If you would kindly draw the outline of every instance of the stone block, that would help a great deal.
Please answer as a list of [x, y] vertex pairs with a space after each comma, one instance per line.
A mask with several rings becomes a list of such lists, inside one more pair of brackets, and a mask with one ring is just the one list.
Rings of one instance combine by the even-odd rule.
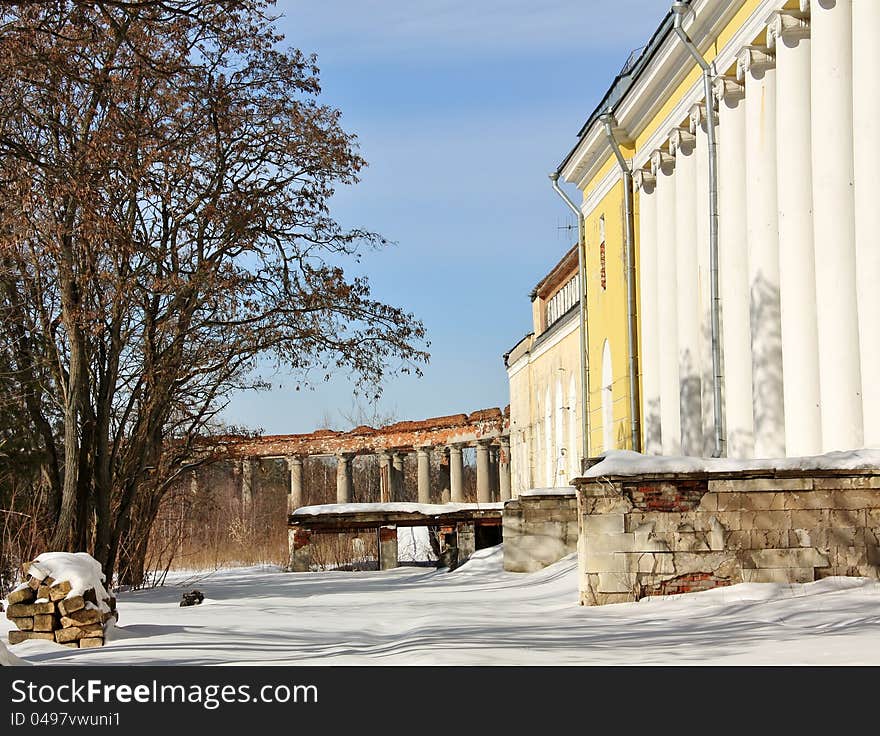
[[789, 511], [769, 510], [762, 511], [745, 511], [741, 512], [741, 519], [742, 529], [751, 531], [755, 529], [776, 530], [786, 530], [791, 528], [791, 519]]
[[17, 644], [27, 640], [39, 640], [54, 641], [54, 634], [47, 632], [21, 631], [8, 631], [8, 639], [10, 644]]
[[624, 533], [626, 530], [625, 514], [602, 514], [600, 515], [591, 515], [581, 517], [581, 528], [583, 532], [588, 535], [599, 534], [603, 535], [608, 534]]
[[786, 506], [790, 509], [828, 509], [834, 506], [832, 494], [830, 490], [813, 490], [815, 491], [793, 492], [787, 495], [785, 500]]
[[758, 510], [782, 510], [785, 508], [784, 501], [786, 494], [777, 492], [766, 491], [760, 492], [744, 493], [740, 494], [740, 501], [741, 509], [745, 511]]
[[33, 622], [34, 620], [33, 629], [35, 631], [53, 631], [57, 620], [55, 615], [51, 614], [39, 614], [34, 617]]
[[71, 627], [59, 629], [54, 632], [56, 642], [63, 643], [77, 641], [85, 637], [93, 637], [99, 634], [103, 635], [103, 627], [99, 624], [92, 624], [81, 627]]
[[820, 546], [818, 543], [818, 536], [813, 530], [807, 529], [793, 529], [788, 531], [788, 543], [784, 546], [793, 547], [809, 547]]
[[709, 493], [721, 493], [734, 492], [738, 490], [737, 488], [736, 481], [727, 479], [728, 480], [709, 480], [707, 485]]
[[833, 491], [833, 497], [835, 502], [835, 506], [839, 509], [859, 509], [876, 508], [880, 507], [880, 491], [876, 490], [855, 489], [846, 491]]
[[742, 529], [742, 512], [738, 511], [719, 511], [715, 515], [718, 521], [729, 531], [738, 531]]
[[629, 571], [628, 566], [627, 555], [622, 553], [616, 554], [593, 554], [587, 553], [584, 562], [585, 565], [584, 570], [590, 573], [604, 573], [609, 572], [624, 573]]
[[61, 623], [63, 627], [74, 626], [80, 626], [84, 624], [100, 623], [102, 619], [101, 611], [93, 608], [91, 609], [81, 609], [70, 613], [69, 615], [61, 617]]
[[600, 572], [598, 575], [598, 582], [597, 593], [614, 593], [634, 595], [634, 591], [636, 586], [636, 575], [629, 573], [618, 573], [610, 572], [604, 573]]
[[33, 589], [28, 586], [16, 589], [9, 593], [7, 600], [9, 604], [25, 604], [33, 602], [35, 599], [35, 594]]
[[717, 511], [741, 511], [741, 493], [732, 490], [725, 493], [719, 493], [717, 499]]
[[74, 597], [65, 598], [58, 602], [58, 610], [62, 615], [67, 616], [74, 612], [85, 608], [85, 604], [86, 602], [82, 596], [72, 596]]
[[839, 509], [831, 508], [829, 515], [829, 525], [832, 527], [862, 527], [866, 526], [866, 512], [862, 509]]
[[9, 606], [7, 610], [7, 618], [30, 617], [41, 614], [55, 613], [55, 604], [48, 602], [37, 602], [25, 604], [14, 604]]
[[788, 542], [789, 530], [761, 529], [756, 529], [749, 532], [749, 549], [762, 549], [785, 548], [789, 546]]
[[880, 565], [880, 545], [867, 545], [866, 548], [866, 555], [868, 564], [876, 566]]
[[768, 549], [754, 550], [750, 552], [751, 556], [756, 568], [760, 569], [767, 568], [792, 568], [823, 567], [829, 564], [828, 557], [813, 548], [789, 548], [787, 549]]
[[825, 509], [791, 509], [790, 514], [792, 528], [803, 529], [810, 529], [826, 527], [829, 525], [829, 512]]
[[34, 626], [34, 617], [18, 617], [11, 619], [17, 628], [22, 631], [29, 631], [33, 630]]
[[856, 545], [857, 539], [858, 529], [854, 527], [835, 526], [825, 530], [820, 536], [820, 540], [823, 546], [836, 547], [847, 547]]
[[51, 601], [58, 601], [66, 597], [67, 595], [73, 589], [69, 581], [62, 581], [55, 584], [48, 589], [48, 596]]
[[713, 512], [718, 510], [718, 493], [710, 492], [703, 496], [698, 507], [699, 510], [709, 512]]
[[743, 578], [743, 582], [766, 583], [803, 583], [812, 582], [815, 577], [814, 568], [810, 567], [802, 568], [774, 568], [752, 569], [743, 569], [742, 574]]
[[852, 489], [853, 487], [851, 478], [840, 476], [832, 476], [828, 477], [817, 477], [813, 479], [813, 487], [817, 490], [833, 490]]
[[93, 648], [102, 647], [104, 643], [104, 639], [101, 637], [89, 637], [87, 638], [82, 638], [79, 642], [79, 648]]
[[725, 545], [725, 549], [732, 550], [748, 549], [750, 544], [750, 532], [741, 530], [734, 530], [726, 532]]

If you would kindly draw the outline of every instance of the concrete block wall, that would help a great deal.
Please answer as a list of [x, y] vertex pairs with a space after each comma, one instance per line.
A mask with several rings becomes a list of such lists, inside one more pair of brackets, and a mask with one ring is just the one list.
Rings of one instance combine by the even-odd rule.
[[743, 582], [803, 583], [834, 575], [880, 578], [880, 470], [830, 475], [815, 471], [756, 477], [755, 473], [670, 475], [647, 478], [617, 477], [573, 480], [578, 492], [580, 603], [588, 605], [635, 601], [645, 596], [697, 591]]
[[578, 507], [575, 493], [573, 488], [571, 493], [566, 495], [533, 495], [521, 496], [505, 503], [502, 515], [503, 530], [504, 570], [516, 572], [533, 572], [541, 569], [576, 551], [578, 538]]

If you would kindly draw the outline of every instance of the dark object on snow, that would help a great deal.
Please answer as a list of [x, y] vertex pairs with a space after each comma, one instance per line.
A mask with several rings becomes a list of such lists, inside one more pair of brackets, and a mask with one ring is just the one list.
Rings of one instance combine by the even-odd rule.
[[194, 590], [183, 594], [180, 604], [181, 607], [196, 605], [201, 604], [204, 599], [204, 595], [198, 590]]

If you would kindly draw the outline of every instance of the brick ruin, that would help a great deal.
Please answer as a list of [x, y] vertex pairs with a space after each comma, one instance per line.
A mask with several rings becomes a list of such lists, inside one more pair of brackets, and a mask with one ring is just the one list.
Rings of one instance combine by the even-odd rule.
[[880, 469], [844, 471], [753, 471], [676, 474], [670, 473], [636, 477], [618, 476], [576, 479], [579, 526], [579, 584], [581, 604], [590, 605], [635, 601], [646, 596], [698, 591], [743, 582], [803, 583], [834, 575], [880, 578]]
[[[309, 457], [335, 457], [337, 462], [337, 503], [351, 503], [354, 493], [351, 462], [356, 456], [375, 455], [379, 461], [381, 502], [417, 500], [428, 504], [431, 493], [429, 470], [432, 454], [441, 453], [441, 482], [451, 502], [463, 502], [463, 448], [474, 447], [476, 451], [477, 499], [481, 504], [510, 498], [509, 408], [485, 409], [471, 413], [430, 418], [422, 421], [403, 421], [379, 428], [360, 426], [346, 432], [324, 429], [306, 434], [266, 435], [257, 437], [217, 436], [205, 440], [202, 445], [218, 460], [229, 459], [241, 464], [242, 499], [248, 500], [253, 494], [254, 463], [262, 459], [286, 459], [290, 475], [289, 514], [301, 506], [303, 497], [303, 460]], [[418, 467], [416, 498], [407, 498], [410, 494], [403, 484], [403, 463], [406, 455], [417, 455]]]

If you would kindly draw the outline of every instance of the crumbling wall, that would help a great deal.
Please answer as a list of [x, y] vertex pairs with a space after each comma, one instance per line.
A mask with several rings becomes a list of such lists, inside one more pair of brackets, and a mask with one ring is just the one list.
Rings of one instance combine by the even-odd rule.
[[743, 582], [803, 583], [834, 575], [880, 578], [880, 475], [875, 471], [831, 475], [804, 470], [798, 477], [759, 477], [731, 474], [721, 477], [715, 474], [672, 475], [647, 479], [625, 478], [576, 479], [579, 529], [580, 602], [587, 605], [634, 601], [646, 596], [696, 591]]
[[505, 503], [502, 515], [504, 554], [504, 570], [516, 572], [533, 572], [541, 569], [576, 551], [578, 536], [578, 510], [576, 497], [573, 489], [569, 495], [524, 495]]

